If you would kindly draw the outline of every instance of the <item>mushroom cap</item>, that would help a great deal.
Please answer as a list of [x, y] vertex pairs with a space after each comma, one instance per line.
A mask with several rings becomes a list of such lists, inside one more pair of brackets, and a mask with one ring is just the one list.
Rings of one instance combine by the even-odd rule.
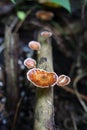
[[39, 42], [35, 41], [30, 41], [28, 44], [29, 47], [33, 50], [37, 50], [37, 51], [41, 49], [41, 44]]
[[56, 73], [54, 72], [49, 72], [42, 69], [36, 68], [34, 68], [30, 70], [27, 72], [27, 79], [31, 82], [36, 86], [42, 88], [46, 88], [50, 86], [54, 86], [57, 82], [58, 81], [58, 77]]
[[41, 36], [45, 37], [43, 38], [48, 38], [52, 36], [52, 32], [47, 31], [43, 31], [42, 33], [41, 31]]
[[35, 60], [31, 58], [28, 58], [24, 60], [24, 65], [29, 69], [36, 67], [36, 61]]
[[52, 12], [43, 10], [39, 10], [36, 14], [36, 17], [41, 20], [46, 21], [48, 21], [52, 19], [54, 15]]
[[58, 80], [57, 85], [60, 86], [64, 86], [68, 85], [71, 81], [70, 77], [69, 77], [65, 75], [60, 75], [58, 78]]

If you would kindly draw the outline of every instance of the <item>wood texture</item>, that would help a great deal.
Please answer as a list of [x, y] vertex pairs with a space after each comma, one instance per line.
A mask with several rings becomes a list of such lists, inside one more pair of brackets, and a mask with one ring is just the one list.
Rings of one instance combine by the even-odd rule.
[[[53, 98], [53, 87], [48, 86], [50, 87], [46, 88], [37, 88], [36, 93], [37, 93], [36, 106], [35, 111], [35, 115], [34, 130], [54, 130], [54, 113]], [[46, 70], [50, 72], [53, 72], [53, 68], [52, 53], [52, 48], [51, 41], [50, 37], [48, 40], [46, 40], [39, 35], [38, 36], [38, 40], [41, 44], [41, 49], [38, 53], [38, 68], [40, 68]]]

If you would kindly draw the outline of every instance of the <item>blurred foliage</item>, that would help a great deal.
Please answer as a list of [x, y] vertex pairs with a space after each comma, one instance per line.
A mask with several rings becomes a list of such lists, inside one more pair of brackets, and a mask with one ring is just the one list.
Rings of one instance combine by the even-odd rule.
[[41, 3], [45, 3], [49, 6], [58, 7], [60, 6], [65, 8], [66, 9], [70, 12], [71, 12], [70, 1], [71, 0], [37, 0]]
[[17, 11], [17, 15], [20, 20], [24, 20], [26, 16], [26, 13], [22, 11]]
[[[75, 0], [77, 1], [73, 0], [27, 0], [25, 1], [38, 2], [40, 4], [50, 7], [54, 8], [58, 8], [62, 7], [65, 8], [70, 14], [72, 11], [74, 7], [75, 9], [79, 7], [78, 6], [83, 4], [87, 2], [87, 0], [77, 0], [79, 1]], [[11, 0], [12, 3], [15, 4], [19, 2], [22, 2], [26, 0]]]
[[[70, 1], [71, 0], [61, 0], [63, 1], [59, 0], [37, 0], [36, 1], [41, 4], [45, 4], [46, 6], [57, 7], [63, 7], [70, 12], [71, 12]], [[11, 2], [15, 4], [17, 2], [21, 2], [25, 0], [11, 0]], [[36, 0], [33, 0], [26, 0], [28, 1], [32, 1], [32, 2]]]
[[[81, 6], [85, 4], [86, 4], [87, 0], [81, 0], [77, 1], [73, 0], [12, 0], [10, 1], [14, 4], [22, 2], [29, 1], [33, 3], [33, 2], [37, 2], [39, 4], [44, 5], [48, 7], [55, 8], [62, 8], [62, 7], [68, 11], [70, 13], [71, 13], [79, 8], [83, 7]], [[20, 20], [24, 20], [26, 16], [26, 13], [22, 11], [18, 10], [17, 12], [17, 16], [18, 16]], [[30, 6], [29, 4], [28, 7]]]

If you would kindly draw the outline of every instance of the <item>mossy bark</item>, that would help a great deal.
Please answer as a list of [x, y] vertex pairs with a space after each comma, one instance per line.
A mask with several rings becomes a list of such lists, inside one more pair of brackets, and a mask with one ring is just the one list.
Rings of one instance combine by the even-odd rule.
[[[34, 130], [54, 130], [54, 113], [53, 98], [53, 87], [49, 86], [48, 88], [37, 88], [36, 92], [37, 96], [36, 103], [35, 111], [35, 115]], [[39, 35], [38, 36], [38, 40], [41, 44], [41, 49], [38, 53], [38, 68], [40, 68], [46, 70], [50, 72], [53, 72], [53, 68], [52, 53], [51, 39], [50, 38], [47, 40], [46, 40]]]

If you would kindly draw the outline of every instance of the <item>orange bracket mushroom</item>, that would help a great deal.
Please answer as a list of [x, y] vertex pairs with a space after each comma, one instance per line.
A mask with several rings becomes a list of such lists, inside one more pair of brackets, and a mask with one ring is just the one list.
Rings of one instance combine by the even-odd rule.
[[51, 19], [55, 16], [54, 15], [52, 12], [43, 10], [39, 10], [38, 12], [37, 10], [36, 17], [41, 20], [46, 21], [53, 20]]
[[27, 72], [27, 79], [31, 82], [36, 86], [42, 88], [46, 88], [50, 86], [54, 86], [58, 81], [58, 77], [56, 73], [54, 72], [49, 72], [42, 69], [36, 68], [34, 68], [30, 70]]

